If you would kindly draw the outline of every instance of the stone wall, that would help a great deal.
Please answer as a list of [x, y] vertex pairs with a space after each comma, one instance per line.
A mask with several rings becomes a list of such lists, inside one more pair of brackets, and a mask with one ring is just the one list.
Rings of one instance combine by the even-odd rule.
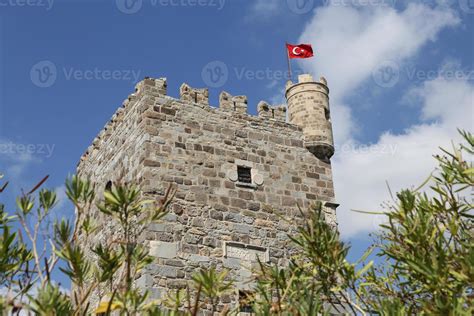
[[[231, 277], [237, 280], [236, 289], [246, 289], [250, 286], [244, 282], [251, 276], [249, 269], [256, 264], [256, 256], [265, 261], [285, 266], [292, 253], [287, 234], [292, 234], [303, 220], [297, 208], [297, 203], [304, 209], [317, 200], [335, 202], [330, 162], [318, 158], [306, 149], [302, 128], [285, 122], [286, 111], [281, 107], [272, 107], [263, 101], [258, 105], [258, 118], [247, 114], [247, 97], [233, 96], [226, 92], [221, 93], [219, 108], [210, 107], [207, 89], [194, 89], [185, 83], [180, 87], [180, 100], [166, 96], [166, 79], [147, 79], [138, 84], [136, 92], [131, 95], [83, 157], [78, 167], [79, 174], [105, 186], [106, 182], [119, 180], [136, 183], [148, 197], [161, 197], [170, 184], [178, 189], [169, 213], [162, 223], [151, 225], [142, 238], [150, 245], [150, 253], [156, 258], [136, 282], [141, 286], [151, 289], [155, 298], [159, 298], [169, 289], [184, 287], [190, 276], [200, 268], [214, 267], [231, 269]], [[239, 183], [238, 166], [251, 168], [251, 183]], [[329, 203], [325, 209], [328, 221], [336, 226], [335, 204]], [[97, 239], [105, 239], [112, 232], [105, 224]], [[235, 302], [236, 296], [230, 296], [221, 303]]]
[[310, 74], [304, 74], [298, 76], [298, 82], [294, 84], [290, 81], [286, 85], [286, 95], [289, 111], [289, 122], [303, 128], [304, 140], [306, 148], [322, 159], [329, 159], [334, 153], [334, 146], [332, 129], [332, 125], [330, 117], [329, 96], [329, 91], [326, 80], [322, 77], [319, 82], [315, 82]]

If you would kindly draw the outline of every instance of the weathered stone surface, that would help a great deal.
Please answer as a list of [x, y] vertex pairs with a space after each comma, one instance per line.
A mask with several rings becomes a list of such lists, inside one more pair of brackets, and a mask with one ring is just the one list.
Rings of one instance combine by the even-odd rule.
[[136, 281], [136, 285], [141, 288], [151, 288], [153, 285], [153, 279], [150, 273], [143, 273]]
[[149, 225], [149, 230], [151, 231], [162, 232], [166, 231], [166, 226], [168, 226], [164, 223], [154, 223]]
[[150, 292], [150, 297], [152, 300], [156, 300], [162, 298], [165, 294], [166, 296], [166, 289], [160, 288], [149, 288]]
[[178, 268], [170, 266], [162, 265], [156, 265], [152, 264], [151, 267], [149, 267], [148, 271], [150, 271], [151, 275], [159, 275], [167, 277], [171, 277], [173, 278], [177, 277], [178, 273]]
[[242, 266], [241, 260], [237, 258], [224, 258], [223, 261], [223, 265], [225, 268], [234, 269], [240, 269]]
[[322, 77], [319, 82], [314, 82], [312, 76], [308, 74], [303, 74], [298, 76], [298, 83], [294, 84], [291, 81], [287, 83], [286, 92], [289, 114], [289, 121], [294, 124], [303, 128], [305, 146], [313, 153], [321, 159], [328, 160], [334, 154], [334, 146], [329, 104], [329, 91], [326, 80]]
[[[167, 214], [160, 222], [150, 225], [140, 237], [139, 242], [148, 245], [154, 261], [135, 282], [139, 287], [151, 289], [153, 298], [162, 297], [168, 289], [183, 288], [196, 269], [214, 266], [218, 269], [230, 268], [230, 276], [238, 281], [237, 288], [249, 287], [247, 283], [255, 252], [270, 262], [287, 264], [294, 250], [286, 234], [294, 234], [304, 220], [297, 208], [297, 203], [304, 209], [317, 200], [332, 202], [325, 205], [324, 212], [327, 221], [336, 228], [336, 209], [329, 152], [324, 150], [333, 145], [326, 83], [313, 81], [304, 75], [298, 84], [289, 84], [287, 88], [289, 123], [286, 123], [286, 106], [272, 106], [262, 101], [258, 106], [258, 118], [247, 114], [249, 104], [246, 96], [233, 96], [223, 91], [219, 99], [219, 109], [209, 106], [208, 89], [196, 89], [184, 84], [180, 87], [180, 100], [166, 96], [166, 80], [148, 78], [137, 84], [137, 90], [129, 97], [89, 148], [78, 165], [78, 175], [91, 179], [97, 186], [97, 196], [101, 196], [107, 181], [132, 183], [141, 188], [145, 199], [161, 200], [170, 184], [176, 188], [176, 194]], [[114, 226], [105, 223], [99, 233], [93, 238], [95, 242], [106, 240], [116, 234]], [[226, 256], [226, 242], [240, 243], [243, 247], [231, 249], [230, 255], [238, 258]], [[238, 168], [250, 168], [250, 177], [242, 178]], [[98, 210], [93, 210], [99, 220], [103, 218]]]
[[196, 255], [192, 254], [194, 255], [190, 255], [188, 259], [192, 262], [209, 262], [210, 260], [210, 258], [206, 256]]
[[151, 240], [153, 241], [150, 241], [150, 255], [161, 258], [175, 258], [177, 253], [177, 245], [175, 242], [171, 242], [155, 241]]

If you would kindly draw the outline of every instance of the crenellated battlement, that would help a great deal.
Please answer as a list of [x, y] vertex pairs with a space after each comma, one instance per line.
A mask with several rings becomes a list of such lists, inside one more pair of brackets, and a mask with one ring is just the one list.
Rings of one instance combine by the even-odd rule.
[[263, 101], [260, 101], [257, 106], [257, 108], [258, 116], [262, 118], [271, 118], [280, 121], [286, 121], [286, 115], [287, 109], [286, 105], [270, 106], [267, 102]]
[[[122, 102], [122, 106], [114, 113], [110, 121], [104, 127], [94, 139], [92, 143], [81, 157], [81, 162], [85, 159], [93, 152], [98, 150], [101, 143], [106, 142], [109, 137], [113, 134], [117, 127], [130, 112], [136, 112], [135, 105], [144, 98], [160, 98], [169, 102], [179, 102], [198, 105], [207, 108], [229, 114], [244, 115], [250, 122], [258, 118], [263, 125], [267, 121], [272, 121], [281, 122], [287, 124], [286, 115], [287, 109], [286, 105], [281, 105], [273, 106], [265, 101], [260, 101], [257, 105], [257, 117], [248, 113], [248, 98], [244, 95], [240, 95], [234, 96], [223, 90], [219, 96], [219, 103], [218, 107], [211, 107], [209, 103], [209, 90], [206, 88], [194, 88], [184, 82], [179, 89], [179, 100], [171, 97], [167, 96], [167, 78], [155, 78], [145, 77], [142, 81], [138, 82], [135, 87], [135, 91], [131, 94]], [[143, 107], [154, 105], [154, 101], [148, 100]]]
[[233, 111], [237, 113], [246, 114], [248, 109], [248, 101], [247, 96], [242, 95], [238, 96], [233, 96], [227, 92], [224, 91], [220, 93], [219, 98], [219, 108], [226, 111]]
[[135, 92], [146, 93], [148, 94], [157, 96], [158, 95], [166, 95], [167, 93], [167, 82], [166, 78], [162, 78], [156, 79], [148, 77], [145, 77], [145, 79], [136, 84], [135, 88]]
[[207, 88], [196, 89], [191, 87], [187, 84], [183, 83], [180, 87], [179, 91], [181, 100], [193, 103], [200, 104], [208, 105], [209, 103], [209, 92]]

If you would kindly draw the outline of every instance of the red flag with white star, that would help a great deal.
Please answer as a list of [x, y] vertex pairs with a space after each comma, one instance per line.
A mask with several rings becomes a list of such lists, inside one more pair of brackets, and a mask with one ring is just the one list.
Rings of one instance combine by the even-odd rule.
[[309, 44], [297, 44], [299, 45], [286, 44], [288, 52], [288, 56], [290, 59], [297, 58], [309, 58], [314, 56], [313, 53], [312, 46]]

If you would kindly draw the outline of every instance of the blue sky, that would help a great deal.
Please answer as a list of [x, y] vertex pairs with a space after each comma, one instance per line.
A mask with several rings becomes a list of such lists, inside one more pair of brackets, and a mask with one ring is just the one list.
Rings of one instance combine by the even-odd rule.
[[168, 95], [177, 96], [180, 84], [186, 82], [195, 87], [210, 86], [211, 104], [216, 105], [221, 90], [249, 96], [249, 113], [255, 113], [258, 101], [283, 102], [284, 72], [286, 68], [284, 43], [310, 42], [315, 50], [315, 58], [293, 63], [294, 73], [311, 72], [316, 78], [324, 74], [329, 83], [337, 152], [333, 160], [337, 201], [341, 203], [338, 216], [342, 236], [354, 246], [354, 257], [369, 243], [368, 233], [376, 228], [381, 219], [355, 213], [349, 209], [375, 210], [388, 198], [386, 180], [395, 190], [422, 182], [435, 165], [431, 156], [440, 145], [448, 146], [451, 139], [457, 139], [456, 127], [471, 129], [473, 125], [474, 57], [474, 2], [470, 0], [408, 1], [398, 0], [274, 0], [134, 0], [81, 1], [51, 0], [0, 0], [0, 169], [13, 183], [4, 199], [12, 200], [21, 188], [27, 188], [49, 173], [48, 187], [61, 188], [67, 175], [73, 173], [78, 159], [124, 99], [133, 92], [136, 81], [146, 77], [168, 77]]

